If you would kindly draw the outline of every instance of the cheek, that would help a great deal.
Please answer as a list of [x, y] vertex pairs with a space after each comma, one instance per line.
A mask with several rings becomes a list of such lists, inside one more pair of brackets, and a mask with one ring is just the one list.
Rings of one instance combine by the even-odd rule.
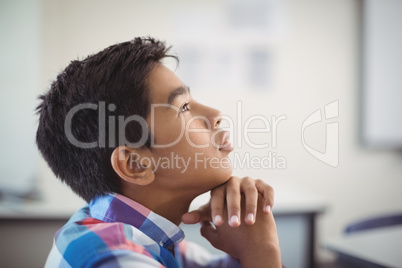
[[195, 149], [200, 148], [206, 148], [210, 147], [211, 143], [210, 137], [210, 133], [201, 132], [197, 131], [198, 132], [194, 132], [190, 131], [192, 132], [187, 132], [186, 138], [189, 145], [195, 147]]
[[178, 150], [182, 153], [186, 153], [206, 149], [213, 149], [217, 147], [216, 141], [212, 141], [212, 133], [208, 128], [204, 120], [200, 119], [193, 120], [190, 118], [173, 118], [173, 115], [167, 115], [165, 111], [159, 111], [155, 113], [154, 120], [149, 122], [151, 133], [153, 133], [154, 139], [154, 144], [160, 148], [170, 149], [174, 151]]
[[186, 125], [186, 130], [185, 137], [187, 141], [190, 145], [195, 147], [198, 148], [206, 148], [210, 147], [212, 142], [211, 138], [212, 132], [206, 127], [204, 122], [201, 120], [196, 120], [191, 122]]
[[154, 121], [150, 123], [151, 134], [153, 132], [154, 140], [154, 144], [161, 146], [173, 146], [180, 141], [181, 137], [184, 136], [184, 126], [185, 126], [181, 120], [176, 120], [165, 117], [157, 114]]

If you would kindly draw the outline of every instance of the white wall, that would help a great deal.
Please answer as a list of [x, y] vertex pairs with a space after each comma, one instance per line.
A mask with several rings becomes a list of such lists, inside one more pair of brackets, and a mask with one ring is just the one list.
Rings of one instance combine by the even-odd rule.
[[0, 6], [0, 34], [1, 38], [0, 49], [0, 98], [2, 102], [0, 106], [0, 120], [1, 124], [0, 137], [0, 189], [19, 195], [24, 194], [32, 190], [35, 184], [35, 174], [38, 167], [32, 159], [37, 158], [38, 154], [34, 142], [34, 136], [36, 131], [34, 111], [37, 104], [36, 97], [39, 86], [39, 71], [38, 66], [40, 62], [40, 18], [41, 12], [39, 2], [35, 0], [30, 2], [14, 1], [1, 1]]
[[[286, 158], [287, 166], [286, 170], [237, 170], [238, 176], [250, 175], [256, 178], [263, 178], [273, 185], [297, 185], [323, 198], [328, 204], [328, 211], [319, 220], [319, 239], [340, 234], [345, 226], [351, 221], [377, 213], [391, 212], [402, 209], [402, 156], [400, 152], [363, 149], [358, 143], [359, 110], [358, 19], [358, 1], [344, 0], [323, 1], [317, 0], [290, 1], [286, 0], [282, 17], [285, 22], [281, 28], [285, 33], [267, 42], [272, 58], [269, 89], [260, 91], [256, 90], [247, 91], [241, 88], [210, 85], [206, 88], [192, 88], [194, 97], [203, 102], [220, 109], [226, 114], [236, 115], [236, 100], [242, 100], [244, 119], [256, 113], [266, 116], [286, 114], [287, 119], [278, 125], [278, 147], [266, 149]], [[173, 45], [180, 45], [184, 38], [177, 22], [177, 17], [184, 10], [198, 10], [199, 14], [207, 12], [204, 23], [208, 24], [210, 14], [221, 14], [226, 1], [186, 1], [182, 0], [168, 1], [115, 1], [111, 4], [104, 1], [59, 1], [43, 0], [43, 62], [41, 80], [43, 90], [47, 87], [50, 80], [71, 60], [97, 51], [111, 44], [130, 39], [135, 36], [150, 35], [158, 37]], [[301, 125], [309, 114], [335, 100], [339, 100], [339, 167], [333, 168], [319, 161], [306, 152], [301, 143]], [[321, 150], [325, 147], [325, 129], [323, 124], [317, 124], [306, 130], [306, 143]], [[41, 161], [42, 183], [48, 194], [56, 198], [62, 189]], [[213, 29], [203, 27], [202, 31], [194, 28], [191, 37], [199, 32], [206, 35]], [[215, 41], [225, 44], [227, 35], [223, 32], [221, 38]], [[252, 150], [257, 155], [264, 155], [268, 151]], [[275, 193], [285, 199], [287, 194], [283, 191]], [[250, 151], [248, 147], [242, 147], [239, 152]], [[208, 45], [212, 41], [204, 40]], [[181, 68], [187, 67], [182, 63]]]

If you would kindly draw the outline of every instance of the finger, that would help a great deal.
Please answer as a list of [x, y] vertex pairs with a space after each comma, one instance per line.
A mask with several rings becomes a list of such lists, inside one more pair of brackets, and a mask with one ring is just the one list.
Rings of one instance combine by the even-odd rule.
[[211, 244], [213, 246], [218, 249], [218, 245], [217, 245], [219, 241], [218, 236], [218, 234], [215, 228], [214, 229], [210, 222], [201, 222], [201, 227], [200, 231], [202, 236], [208, 240]]
[[188, 224], [194, 224], [200, 222], [201, 216], [201, 212], [197, 210], [189, 212], [183, 214], [181, 219], [183, 223]]
[[240, 179], [239, 179], [235, 177], [229, 181], [226, 186], [226, 200], [227, 204], [228, 216], [229, 225], [232, 227], [236, 227], [240, 225], [240, 216], [241, 206], [240, 204], [241, 200], [240, 183]]
[[269, 214], [274, 204], [274, 192], [273, 188], [269, 185], [260, 180], [256, 180], [255, 183], [255, 185], [259, 193], [262, 194], [263, 198], [263, 211], [267, 214]]
[[224, 221], [222, 216], [223, 214], [225, 199], [225, 186], [220, 186], [211, 190], [211, 201], [210, 199], [211, 207], [211, 215], [213, 223], [217, 226], [218, 226], [222, 225]]
[[247, 178], [242, 179], [241, 187], [241, 191], [244, 193], [245, 197], [245, 222], [250, 225], [254, 224], [257, 211], [258, 196], [258, 192], [256, 187], [255, 185], [255, 181], [250, 178], [246, 177]]
[[199, 208], [199, 209], [189, 212], [186, 213], [182, 215], [182, 222], [186, 224], [194, 224], [203, 221], [211, 221], [210, 210], [210, 203], [207, 203]]

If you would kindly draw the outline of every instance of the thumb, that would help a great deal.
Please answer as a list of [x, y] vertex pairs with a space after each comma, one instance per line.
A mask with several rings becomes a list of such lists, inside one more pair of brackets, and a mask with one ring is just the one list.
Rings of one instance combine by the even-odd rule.
[[202, 236], [208, 240], [211, 244], [213, 246], [216, 248], [218, 248], [217, 244], [219, 240], [218, 238], [218, 234], [216, 230], [211, 224], [210, 222], [201, 222], [201, 227], [200, 231]]
[[201, 216], [201, 214], [199, 210], [193, 210], [195, 211], [188, 212], [184, 214], [183, 214], [181, 219], [184, 224], [195, 224], [199, 222], [200, 222]]
[[208, 204], [205, 204], [196, 210], [189, 212], [186, 213], [182, 215], [182, 222], [186, 224], [193, 224], [204, 221], [211, 221], [211, 214], [210, 203], [206, 203]]

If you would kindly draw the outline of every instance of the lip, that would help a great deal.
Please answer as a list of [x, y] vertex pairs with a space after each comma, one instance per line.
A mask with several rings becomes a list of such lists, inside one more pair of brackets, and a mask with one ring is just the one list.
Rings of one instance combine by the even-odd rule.
[[223, 134], [221, 145], [218, 146], [219, 151], [226, 151], [230, 152], [233, 151], [234, 148], [232, 144], [229, 140], [229, 132], [224, 132], [224, 136]]

